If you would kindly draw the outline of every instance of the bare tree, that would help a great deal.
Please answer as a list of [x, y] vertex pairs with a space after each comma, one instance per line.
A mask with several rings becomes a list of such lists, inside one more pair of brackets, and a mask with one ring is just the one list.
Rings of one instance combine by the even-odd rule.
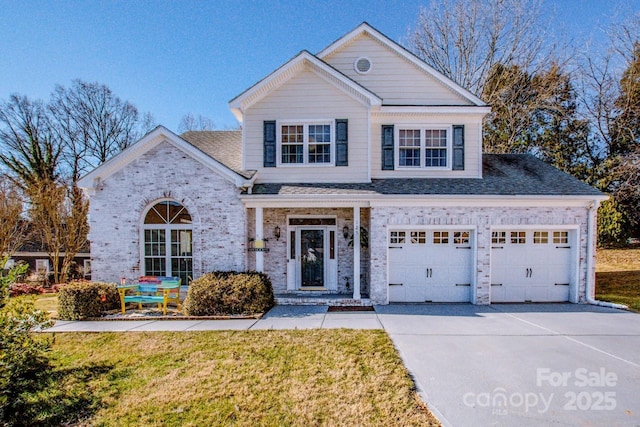
[[77, 180], [81, 174], [93, 169], [136, 141], [140, 135], [138, 110], [135, 106], [115, 96], [107, 86], [97, 83], [90, 83], [75, 79], [71, 87], [56, 86], [49, 106], [57, 136], [65, 148], [65, 161], [72, 182]]
[[12, 95], [8, 101], [0, 105], [0, 162], [11, 172], [10, 176], [13, 182], [27, 192], [36, 187], [43, 181], [56, 181], [59, 176], [59, 162], [62, 152], [62, 147], [55, 138], [46, 108], [41, 101], [30, 101], [26, 96]]
[[409, 34], [408, 47], [434, 68], [463, 87], [478, 95], [482, 94], [484, 86], [497, 63], [506, 66], [516, 65], [526, 71], [532, 71], [532, 67], [539, 63], [546, 63], [550, 48], [547, 33], [541, 30], [546, 25], [540, 12], [542, 3], [540, 0], [431, 0], [426, 8], [421, 9], [416, 27]]
[[19, 194], [15, 186], [5, 176], [0, 176], [0, 259], [1, 261], [0, 268], [3, 267], [5, 259], [11, 256], [14, 251], [21, 245], [25, 236], [26, 228], [26, 222], [22, 219], [23, 204]]
[[215, 124], [213, 120], [208, 117], [201, 115], [194, 116], [191, 112], [182, 117], [180, 123], [178, 127], [178, 132], [183, 133], [189, 131], [207, 131], [215, 129]]
[[67, 279], [75, 255], [84, 247], [89, 229], [87, 220], [88, 202], [83, 197], [82, 191], [75, 186], [70, 187], [52, 182], [41, 186], [38, 191], [31, 195], [31, 202], [29, 212], [34, 231], [38, 236], [40, 242], [45, 246], [53, 265], [54, 283], [61, 283]]

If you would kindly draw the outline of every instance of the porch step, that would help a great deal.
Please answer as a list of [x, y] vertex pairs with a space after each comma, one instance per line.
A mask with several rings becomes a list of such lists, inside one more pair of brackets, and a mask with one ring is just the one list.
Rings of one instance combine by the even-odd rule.
[[352, 295], [335, 294], [313, 295], [287, 294], [275, 294], [276, 305], [309, 305], [332, 306], [372, 306], [373, 304], [369, 298], [353, 299]]

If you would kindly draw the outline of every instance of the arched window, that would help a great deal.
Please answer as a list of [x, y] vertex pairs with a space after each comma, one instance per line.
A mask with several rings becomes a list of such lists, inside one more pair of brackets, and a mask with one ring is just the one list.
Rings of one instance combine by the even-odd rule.
[[193, 276], [192, 247], [192, 221], [190, 215], [185, 207], [175, 201], [161, 201], [153, 206], [146, 214], [143, 225], [143, 234], [144, 274], [151, 276], [177, 276], [181, 278], [184, 285], [189, 283], [188, 277]]

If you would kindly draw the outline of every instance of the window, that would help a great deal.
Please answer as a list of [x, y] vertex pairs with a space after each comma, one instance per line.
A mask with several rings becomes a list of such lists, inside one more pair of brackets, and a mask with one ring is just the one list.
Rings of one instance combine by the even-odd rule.
[[144, 219], [142, 249], [144, 260], [144, 274], [155, 276], [176, 276], [181, 278], [183, 284], [189, 284], [189, 277], [193, 276], [192, 245], [192, 219], [185, 207], [175, 201], [162, 201], [153, 206], [147, 213]]
[[534, 231], [533, 242], [535, 244], [547, 244], [549, 240], [549, 236], [547, 231]]
[[514, 231], [510, 232], [510, 240], [511, 244], [525, 244], [526, 242], [526, 232], [522, 231]]
[[450, 150], [451, 142], [450, 138], [451, 133], [448, 127], [442, 128], [399, 128], [397, 136], [398, 144], [397, 148], [398, 152], [398, 168], [446, 168], [450, 167]]
[[390, 234], [390, 243], [395, 244], [404, 244], [405, 242], [405, 236], [406, 236], [404, 231], [391, 231]]
[[401, 129], [399, 132], [399, 165], [405, 167], [420, 167], [420, 147], [421, 145], [420, 130], [409, 130]]
[[447, 131], [442, 129], [437, 130], [427, 129], [425, 132], [425, 167], [447, 167]]
[[454, 244], [461, 245], [468, 245], [469, 243], [469, 232], [467, 231], [463, 231], [459, 232], [454, 232]]
[[506, 232], [504, 231], [495, 231], [493, 232], [492, 233], [492, 244], [505, 244], [506, 242]]
[[44, 274], [48, 274], [50, 270], [50, 266], [49, 261], [48, 259], [36, 259], [36, 265], [35, 263], [36, 269], [36, 273], [39, 274], [43, 275]]
[[284, 124], [280, 126], [280, 147], [281, 153], [280, 162], [282, 165], [293, 164], [321, 164], [326, 165], [332, 163], [333, 139], [332, 125], [329, 123], [315, 123], [311, 124]]
[[568, 244], [568, 232], [566, 231], [554, 231], [553, 234], [553, 243], [556, 244]]
[[426, 242], [426, 232], [422, 231], [412, 231], [410, 234], [410, 239], [412, 244], [425, 244]]
[[435, 233], [434, 231], [433, 243], [436, 244], [448, 244], [449, 242], [449, 233], [446, 231], [436, 231]]

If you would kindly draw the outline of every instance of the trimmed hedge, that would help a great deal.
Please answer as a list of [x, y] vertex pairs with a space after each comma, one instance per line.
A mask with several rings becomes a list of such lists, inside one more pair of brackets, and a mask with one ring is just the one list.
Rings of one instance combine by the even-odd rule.
[[104, 311], [116, 309], [120, 307], [120, 299], [114, 283], [110, 283], [80, 281], [73, 282], [61, 288], [58, 295], [58, 318], [66, 320], [79, 320], [91, 317], [100, 317]]
[[220, 271], [206, 274], [191, 282], [183, 307], [185, 314], [192, 316], [229, 315], [247, 315], [267, 312], [274, 304], [274, 296], [271, 282], [266, 274], [255, 272]]

